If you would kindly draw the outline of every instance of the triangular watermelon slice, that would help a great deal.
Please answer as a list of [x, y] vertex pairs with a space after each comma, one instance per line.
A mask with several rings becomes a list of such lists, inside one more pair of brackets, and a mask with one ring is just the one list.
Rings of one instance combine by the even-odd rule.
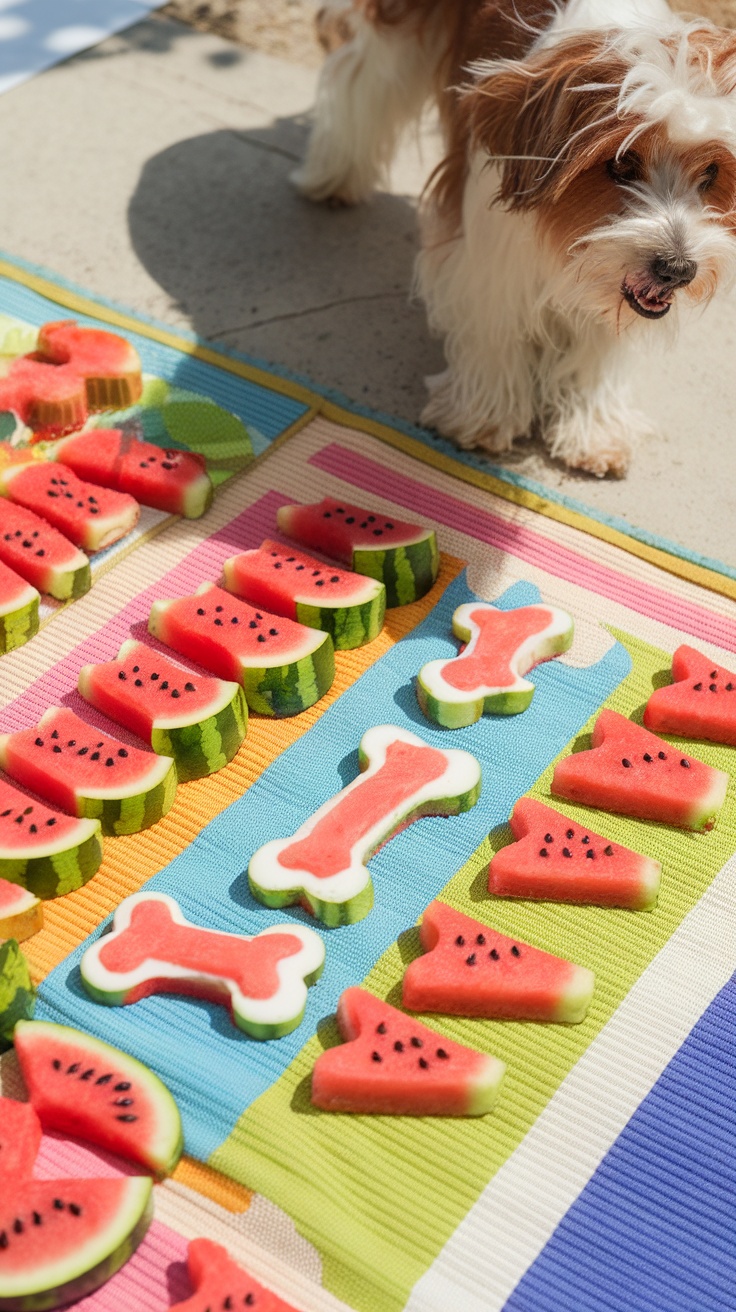
[[736, 747], [736, 673], [722, 667], [694, 648], [683, 644], [674, 653], [672, 665], [673, 684], [655, 690], [648, 702], [644, 714], [644, 724], [652, 731], [711, 741]]
[[30, 1177], [37, 1157], [41, 1141], [42, 1132], [39, 1118], [31, 1105], [10, 1098], [0, 1097], [0, 1183], [5, 1176], [7, 1189], [7, 1176]]
[[509, 937], [435, 899], [424, 912], [419, 936], [425, 954], [409, 964], [404, 976], [402, 1004], [412, 1010], [475, 1017], [577, 1023], [585, 1019], [595, 984], [594, 972], [532, 946], [519, 939]]
[[292, 1305], [288, 1304], [272, 1291], [267, 1289], [235, 1263], [223, 1246], [208, 1239], [196, 1239], [189, 1242], [187, 1257], [188, 1272], [196, 1292], [189, 1298], [172, 1306], [169, 1312], [203, 1312], [207, 1309], [252, 1309], [256, 1312], [296, 1312]]
[[337, 1013], [338, 1025], [345, 1043], [322, 1052], [314, 1065], [312, 1084], [312, 1103], [323, 1111], [415, 1115], [481, 1115], [493, 1108], [506, 1067], [500, 1060], [453, 1042], [361, 988], [351, 987], [342, 993]]
[[555, 810], [529, 796], [517, 801], [509, 822], [515, 841], [496, 853], [489, 865], [489, 890], [493, 895], [648, 910], [656, 905], [661, 877], [661, 864], [651, 858], [640, 855], [569, 819]]
[[553, 795], [601, 809], [694, 830], [710, 830], [725, 799], [729, 779], [728, 775], [683, 752], [617, 712], [607, 709], [601, 712], [594, 728], [592, 749], [564, 757], [555, 767], [551, 788]]
[[111, 545], [134, 528], [140, 515], [140, 506], [130, 495], [81, 481], [71, 469], [48, 462], [30, 461], [24, 464], [10, 464], [0, 471], [0, 493], [15, 503], [40, 516], [68, 538], [73, 544], [90, 552], [95, 552]]

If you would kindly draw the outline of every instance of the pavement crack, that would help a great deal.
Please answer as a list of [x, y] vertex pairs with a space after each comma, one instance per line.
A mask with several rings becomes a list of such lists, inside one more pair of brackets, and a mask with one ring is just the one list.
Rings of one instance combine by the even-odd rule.
[[406, 298], [406, 293], [398, 291], [394, 292], [387, 291], [376, 293], [352, 296], [333, 300], [316, 306], [307, 307], [303, 309], [275, 315], [265, 318], [229, 327], [216, 333], [207, 334], [211, 340], [221, 339], [232, 333], [245, 331], [249, 329], [263, 327], [274, 323], [298, 319], [347, 305], [386, 299]]

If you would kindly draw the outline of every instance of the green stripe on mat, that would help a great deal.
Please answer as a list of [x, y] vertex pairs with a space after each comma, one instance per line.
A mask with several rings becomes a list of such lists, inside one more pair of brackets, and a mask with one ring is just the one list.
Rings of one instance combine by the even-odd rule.
[[[492, 851], [508, 840], [508, 832], [495, 832], [446, 886], [441, 896], [454, 906], [503, 931], [596, 970], [596, 992], [588, 1019], [576, 1027], [424, 1017], [444, 1035], [503, 1058], [509, 1069], [497, 1111], [480, 1119], [357, 1117], [319, 1113], [309, 1102], [309, 1076], [317, 1054], [337, 1040], [333, 1020], [325, 1020], [318, 1037], [308, 1042], [285, 1074], [245, 1113], [231, 1135], [211, 1157], [210, 1164], [281, 1205], [323, 1256], [325, 1286], [361, 1312], [399, 1312], [416, 1280], [424, 1273], [492, 1176], [517, 1147], [553, 1093], [736, 848], [736, 778], [732, 780], [726, 805], [713, 832], [697, 835], [562, 804], [549, 797], [550, 766], [531, 791], [577, 821], [663, 862], [664, 874], [659, 906], [652, 914], [489, 899], [484, 871]], [[605, 704], [638, 720], [646, 700], [671, 660], [664, 653], [626, 634], [615, 633], [633, 657], [634, 669]], [[371, 990], [397, 1004], [405, 964], [418, 953], [417, 929], [411, 929], [380, 959], [365, 981]], [[688, 742], [686, 751], [736, 775], [736, 749]], [[585, 734], [565, 750], [588, 745]], [[611, 1079], [627, 1079], [625, 1071], [611, 1071]]]

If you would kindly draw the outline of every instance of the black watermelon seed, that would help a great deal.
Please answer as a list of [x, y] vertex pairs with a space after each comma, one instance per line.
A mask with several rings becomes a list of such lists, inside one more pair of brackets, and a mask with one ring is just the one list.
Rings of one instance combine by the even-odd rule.
[[99, 760], [100, 754], [97, 750], [91, 754], [90, 758], [93, 762]]
[[387, 1027], [385, 1022], [380, 1022], [377, 1028], [377, 1033], [384, 1034], [387, 1032]]
[[399, 1052], [403, 1052], [404, 1048], [403, 1042], [399, 1040], [395, 1041], [393, 1046], [395, 1051]]
[[184, 686], [184, 690], [188, 692], [193, 692], [196, 690], [194, 684], [190, 682], [186, 682]]
[[222, 613], [223, 609], [224, 609], [222, 605], [219, 605], [215, 607], [216, 614], [217, 613]]
[[120, 1098], [116, 1100], [115, 1099], [113, 1105], [123, 1107], [132, 1106], [134, 1103], [134, 1099], [130, 1098]]
[[381, 1062], [382, 1058], [380, 1054], [375, 1050], [372, 1054], [372, 1060], [376, 1062]]
[[106, 758], [105, 763], [106, 767], [112, 767], [115, 763], [113, 758], [110, 757]]
[[156, 672], [152, 672], [150, 676], [151, 680], [153, 681], [157, 681], [160, 677], [158, 673]]
[[690, 768], [690, 763], [687, 759], [683, 758], [680, 761], [680, 763], [681, 767], [686, 768]]
[[569, 828], [566, 832], [566, 837], [571, 840], [574, 836], [574, 830]]
[[570, 858], [572, 857], [572, 852], [566, 847], [562, 849], [562, 853], [563, 857]]
[[262, 634], [258, 634], [257, 641], [262, 643], [266, 641], [266, 636]]
[[169, 686], [169, 684], [167, 680], [165, 680], [161, 682], [160, 686], [161, 690], [167, 690]]
[[438, 1048], [436, 1051], [436, 1055], [439, 1059], [443, 1060], [448, 1059], [448, 1053], [442, 1048]]
[[137, 665], [131, 668], [133, 673], [138, 673], [140, 669], [141, 668]]
[[113, 1077], [111, 1073], [108, 1073], [98, 1078], [95, 1082], [96, 1085], [103, 1085], [109, 1083]]
[[85, 747], [80, 748], [77, 753], [79, 755], [85, 755], [88, 753], [89, 749], [87, 746], [83, 746]]
[[324, 586], [324, 580], [319, 578], [316, 582], [315, 586], [319, 587]]
[[411, 1039], [411, 1045], [416, 1048], [423, 1048], [423, 1042], [418, 1036], [413, 1036]]
[[516, 957], [519, 958], [521, 955], [520, 949], [515, 945], [511, 949], [511, 954]]
[[331, 576], [330, 581], [330, 582], [335, 583], [339, 582], [339, 576], [335, 575], [336, 576]]
[[134, 686], [139, 687], [143, 686], [143, 681], [140, 679], [136, 679], [134, 682]]
[[42, 747], [44, 744], [43, 739], [39, 737], [38, 736], [35, 740], [35, 745]]
[[32, 1211], [33, 1223], [35, 1225], [42, 1225], [42, 1216], [36, 1211]]
[[466, 964], [471, 966], [476, 964], [476, 954], [472, 953], [466, 960]]
[[481, 946], [485, 945], [486, 940], [484, 935], [481, 933], [476, 936], [476, 943]]
[[631, 768], [631, 763], [628, 759], [624, 758], [623, 760], [622, 758], [622, 765], [626, 768]]
[[717, 690], [717, 684], [712, 682], [709, 686], [709, 690], [712, 692], [716, 692]]
[[644, 761], [649, 762], [647, 763], [652, 762], [653, 758], [649, 753], [645, 753], [643, 757]]
[[702, 682], [698, 682], [693, 686], [694, 690], [698, 690], [696, 691], [702, 690]]
[[548, 834], [545, 835], [545, 843], [552, 843], [554, 840], [552, 835], [548, 833]]
[[331, 512], [327, 511], [329, 512], [324, 512], [323, 518], [330, 518], [331, 516]]
[[539, 853], [540, 857], [546, 858], [549, 854], [547, 848], [542, 848]]
[[662, 760], [666, 760], [666, 754], [662, 751], [661, 750], [658, 754], [658, 759]]
[[47, 826], [52, 826], [56, 824], [56, 819], [52, 817], [47, 820], [46, 823]]
[[58, 1198], [53, 1199], [53, 1207], [57, 1210], [64, 1210], [64, 1201]]
[[255, 1306], [255, 1296], [250, 1292], [246, 1294], [244, 1300], [244, 1304], [248, 1306]]
[[498, 950], [494, 948], [490, 950], [489, 956], [492, 960], [496, 961], [500, 960]]
[[171, 697], [177, 700], [180, 696], [180, 692], [177, 688], [171, 690]]
[[132, 1123], [136, 1122], [138, 1118], [137, 1115], [126, 1113], [124, 1114], [118, 1115], [115, 1119], [120, 1122], [127, 1123]]
[[388, 530], [392, 530], [394, 527], [393, 523], [389, 522], [385, 522], [385, 528]]
[[75, 1203], [70, 1203], [68, 1210], [75, 1216], [79, 1216], [82, 1214], [82, 1210], [81, 1206]]
[[55, 730], [50, 735], [53, 740], [57, 740], [59, 736], [58, 732], [59, 731]]
[[586, 834], [581, 840], [582, 844], [587, 846], [590, 842], [590, 837]]
[[282, 562], [278, 561], [274, 563], [274, 569], [281, 569], [282, 567]]
[[86, 1081], [90, 1079], [95, 1073], [95, 1068], [89, 1068], [85, 1071], [84, 1071], [80, 1077], [81, 1080]]
[[726, 690], [729, 691], [733, 690], [734, 685], [730, 682], [725, 685]]
[[270, 636], [278, 636], [278, 631], [274, 628], [270, 628], [269, 631]]
[[52, 1063], [52, 1067], [56, 1070], [60, 1070], [62, 1062], [58, 1059], [53, 1059]]
[[37, 827], [36, 825], [32, 823], [29, 827], [30, 834], [31, 833], [36, 833], [37, 831]]
[[710, 674], [709, 678], [713, 680], [717, 679], [717, 670], [713, 670]]
[[373, 535], [376, 536], [380, 536], [384, 533], [382, 529], [374, 529], [373, 531]]
[[0, 1249], [5, 1249], [8, 1245], [8, 1240], [6, 1232], [2, 1231], [0, 1234]]
[[292, 563], [295, 561], [295, 557], [291, 556], [293, 557], [290, 557], [286, 558], [287, 563]]
[[424, 1057], [420, 1057], [418, 1061], [419, 1067], [423, 1069], [428, 1069], [429, 1063]]
[[119, 758], [127, 758], [128, 754], [127, 750], [123, 748], [119, 749], [117, 754]]
[[114, 1086], [114, 1092], [126, 1092], [130, 1090], [131, 1086], [130, 1082], [122, 1081]]
[[68, 747], [72, 747], [76, 746], [76, 740], [69, 740], [67, 744]]
[[351, 516], [347, 517], [345, 521], [347, 524], [351, 524], [355, 522], [355, 517]]
[[44, 557], [45, 555], [45, 549], [41, 548], [36, 551], [36, 553], [35, 553], [37, 557]]
[[201, 616], [205, 615], [205, 610], [202, 608], [198, 608], [197, 611], [197, 615]]
[[608, 845], [604, 850], [604, 854], [608, 856], [612, 856], [613, 854], [613, 850], [612, 846]]
[[593, 849], [591, 847], [586, 853], [586, 858], [593, 859], [595, 858], [595, 853]]
[[19, 1218], [15, 1218], [13, 1225], [13, 1231], [17, 1234], [22, 1234], [24, 1230], [24, 1226], [22, 1220]]
[[217, 618], [213, 621], [216, 626], [222, 626], [223, 621], [221, 619]]
[[368, 515], [367, 518], [368, 522], [371, 523], [375, 522], [375, 516], [373, 515]]
[[297, 565], [296, 566], [296, 571], [300, 571], [304, 570], [305, 566], [303, 564], [299, 564]]
[[254, 619], [249, 622], [249, 627], [253, 629], [257, 627], [257, 623]]
[[238, 624], [239, 622], [239, 617], [237, 616], [232, 616], [231, 619], [231, 624]]
[[465, 940], [462, 935], [458, 935], [455, 941], [456, 945], [460, 946], [464, 946]]
[[80, 1062], [73, 1062], [67, 1069], [67, 1074], [74, 1074], [78, 1072], [80, 1067]]
[[125, 672], [121, 670], [118, 674], [118, 678], [122, 681], [126, 680], [127, 676]]

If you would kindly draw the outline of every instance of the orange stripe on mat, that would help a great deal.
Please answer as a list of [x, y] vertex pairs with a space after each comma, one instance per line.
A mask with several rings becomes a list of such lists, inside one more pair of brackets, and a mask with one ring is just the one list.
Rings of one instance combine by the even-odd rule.
[[464, 567], [464, 562], [443, 553], [439, 578], [429, 594], [416, 603], [388, 611], [382, 634], [366, 647], [350, 652], [336, 652], [336, 676], [331, 690], [318, 704], [293, 719], [273, 720], [253, 716], [250, 720], [247, 738], [233, 761], [213, 776], [180, 785], [172, 809], [159, 823], [139, 835], [104, 839], [105, 853], [101, 869], [85, 888], [44, 904], [44, 928], [22, 946], [36, 984], [72, 952], [118, 904], [176, 857], [210, 821], [246, 791], [279, 754], [309, 730], [329, 706], [397, 642], [421, 622], [436, 603], [442, 592]]
[[233, 1214], [241, 1214], [248, 1210], [254, 1196], [252, 1192], [206, 1164], [184, 1155], [179, 1162], [171, 1178], [178, 1183], [187, 1187], [208, 1198]]

